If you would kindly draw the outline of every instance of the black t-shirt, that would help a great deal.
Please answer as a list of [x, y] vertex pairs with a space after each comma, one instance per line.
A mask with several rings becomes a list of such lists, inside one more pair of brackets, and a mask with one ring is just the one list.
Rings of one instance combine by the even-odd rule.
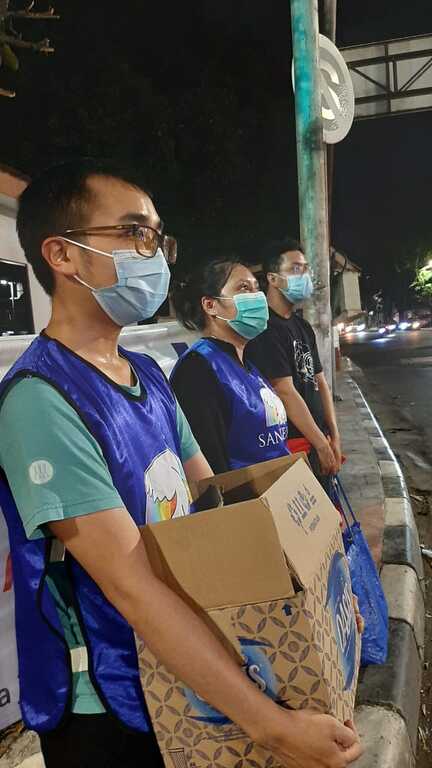
[[[289, 318], [284, 318], [270, 309], [270, 315], [267, 330], [248, 343], [246, 350], [246, 356], [269, 381], [286, 377], [292, 377], [294, 386], [306, 403], [315, 421], [320, 429], [325, 429], [325, 423], [321, 399], [316, 382], [315, 376], [322, 372], [322, 368], [317, 347], [315, 334], [310, 324], [298, 315], [294, 314]], [[293, 423], [289, 422], [289, 439], [302, 436]]]
[[[229, 456], [227, 450], [228, 432], [230, 423], [227, 405], [222, 386], [218, 380], [206, 359], [199, 352], [191, 351], [182, 361], [173, 374], [170, 383], [191, 427], [193, 433], [215, 475], [230, 470]], [[235, 347], [229, 343], [212, 338], [212, 343], [218, 344], [224, 352], [230, 355], [241, 365]]]

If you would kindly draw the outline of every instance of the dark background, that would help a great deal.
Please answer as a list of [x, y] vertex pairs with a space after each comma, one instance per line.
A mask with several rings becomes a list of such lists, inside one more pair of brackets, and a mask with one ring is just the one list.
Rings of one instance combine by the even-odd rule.
[[[290, 0], [194, 0], [181, 4], [158, 0], [158, 4], [134, 0], [110, 4], [95, 0], [52, 0], [61, 21], [17, 24], [31, 40], [48, 35], [57, 50], [52, 57], [20, 52], [20, 70], [16, 74], [0, 68], [0, 84], [18, 90], [16, 100], [0, 99], [0, 161], [31, 175], [50, 162], [84, 154], [114, 156], [131, 163], [142, 172], [143, 183], [154, 189], [158, 206], [171, 231], [180, 238], [182, 267], [211, 256], [235, 253], [256, 262], [266, 241], [288, 233], [298, 235], [294, 107], [291, 82]], [[364, 268], [368, 293], [380, 286], [394, 301], [409, 303], [408, 288], [410, 271], [403, 272], [404, 261], [412, 262], [413, 254], [432, 246], [432, 112], [355, 123], [349, 136], [335, 150], [333, 244]], [[361, 0], [339, 0], [337, 44], [344, 45], [432, 32], [431, 0]]]

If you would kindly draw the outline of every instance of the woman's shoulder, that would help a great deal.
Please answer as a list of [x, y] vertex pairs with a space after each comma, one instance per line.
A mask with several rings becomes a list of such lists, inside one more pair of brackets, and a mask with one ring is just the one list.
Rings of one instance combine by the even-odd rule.
[[212, 369], [205, 358], [194, 345], [184, 353], [176, 364], [170, 377], [170, 380], [173, 385], [177, 382], [192, 379], [191, 383], [196, 384], [197, 380], [213, 378]]

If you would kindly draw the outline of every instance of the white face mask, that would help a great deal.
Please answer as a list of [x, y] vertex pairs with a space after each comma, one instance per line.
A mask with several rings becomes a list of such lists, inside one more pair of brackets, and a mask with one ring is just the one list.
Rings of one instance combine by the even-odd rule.
[[280, 275], [286, 282], [286, 286], [278, 288], [291, 304], [294, 304], [302, 302], [311, 298], [314, 289], [312, 280], [308, 271], [307, 273], [300, 275]]
[[112, 286], [100, 288], [93, 288], [75, 275], [76, 280], [89, 289], [103, 310], [115, 323], [121, 327], [152, 317], [167, 298], [170, 280], [170, 271], [162, 251], [159, 247], [154, 257], [149, 258], [138, 256], [135, 250], [115, 250], [112, 254], [98, 250], [66, 238], [61, 238], [67, 241], [92, 252], [113, 258], [118, 281]]

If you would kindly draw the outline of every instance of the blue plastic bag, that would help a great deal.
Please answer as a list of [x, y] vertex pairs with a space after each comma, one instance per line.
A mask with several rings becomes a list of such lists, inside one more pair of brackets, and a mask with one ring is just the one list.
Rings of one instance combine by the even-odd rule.
[[378, 572], [360, 525], [355, 516], [345, 492], [338, 478], [334, 478], [333, 485], [336, 505], [344, 517], [347, 527], [343, 534], [345, 550], [350, 572], [353, 592], [358, 597], [359, 609], [365, 623], [365, 629], [362, 637], [361, 660], [361, 666], [366, 666], [372, 664], [383, 664], [387, 660], [388, 646], [388, 609]]

